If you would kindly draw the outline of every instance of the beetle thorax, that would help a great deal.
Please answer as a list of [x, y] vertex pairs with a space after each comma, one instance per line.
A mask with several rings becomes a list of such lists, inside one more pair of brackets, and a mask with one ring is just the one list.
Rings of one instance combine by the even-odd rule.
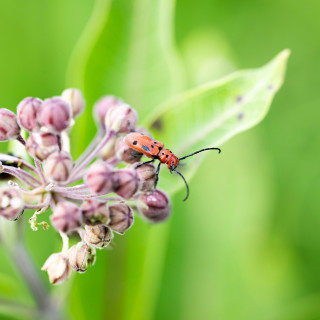
[[159, 159], [161, 163], [163, 163], [167, 164], [168, 168], [171, 170], [175, 169], [179, 163], [179, 160], [170, 150], [166, 149], [162, 149], [160, 153], [159, 154]]

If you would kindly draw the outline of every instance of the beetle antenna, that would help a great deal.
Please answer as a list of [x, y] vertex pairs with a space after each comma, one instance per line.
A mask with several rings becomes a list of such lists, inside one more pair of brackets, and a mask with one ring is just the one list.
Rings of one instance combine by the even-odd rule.
[[180, 175], [184, 182], [186, 186], [186, 192], [187, 190], [186, 197], [182, 200], [185, 201], [188, 199], [189, 193], [189, 189], [188, 184], [186, 180], [182, 174], [178, 171], [175, 169], [172, 170], [174, 171], [178, 174]]
[[184, 159], [199, 153], [204, 151], [211, 150], [218, 150], [218, 154], [219, 152], [220, 154], [221, 150], [220, 148], [206, 148], [202, 149], [188, 155], [184, 156], [178, 159], [180, 160], [184, 160]]

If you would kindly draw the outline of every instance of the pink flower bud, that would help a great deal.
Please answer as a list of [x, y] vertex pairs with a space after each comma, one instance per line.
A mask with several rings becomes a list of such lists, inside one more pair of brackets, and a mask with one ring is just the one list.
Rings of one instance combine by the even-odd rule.
[[45, 99], [39, 110], [38, 119], [39, 123], [46, 128], [49, 132], [58, 133], [68, 128], [70, 124], [72, 117], [72, 113], [71, 106], [67, 102], [62, 99], [58, 97], [54, 97], [49, 99]]
[[133, 212], [132, 208], [127, 205], [123, 203], [117, 203], [109, 206], [110, 216], [110, 221], [108, 225], [112, 230], [120, 234], [122, 234], [132, 226], [133, 222]]
[[76, 205], [71, 202], [65, 201], [58, 203], [53, 213], [50, 218], [51, 218], [52, 225], [53, 225], [56, 230], [63, 232], [68, 232], [73, 230], [81, 226], [82, 222], [82, 216], [80, 208]]
[[86, 225], [85, 228], [85, 232], [84, 241], [88, 244], [100, 249], [105, 247], [108, 246], [111, 241], [113, 237], [113, 235], [111, 231], [106, 225], [100, 224], [101, 225], [91, 226]]
[[70, 248], [69, 251], [69, 262], [72, 269], [80, 273], [84, 273], [87, 269], [89, 265], [90, 266], [94, 265], [96, 256], [96, 252], [95, 248], [92, 247], [83, 242], [80, 242]]
[[85, 200], [82, 204], [80, 208], [82, 212], [83, 218], [85, 223], [89, 225], [104, 224], [109, 222], [109, 210], [108, 210], [106, 202], [103, 202], [96, 199], [92, 199], [90, 200]]
[[137, 118], [137, 114], [135, 110], [128, 105], [123, 103], [122, 104], [116, 105], [110, 108], [106, 116], [105, 121], [106, 128], [109, 130], [113, 130], [119, 133], [127, 133], [134, 129], [136, 124]]
[[57, 253], [50, 255], [48, 259], [46, 261], [41, 270], [47, 271], [48, 273], [49, 279], [52, 284], [59, 284], [61, 283], [69, 277], [71, 273], [71, 269], [67, 258], [61, 253]]
[[112, 181], [113, 173], [113, 168], [109, 165], [105, 163], [101, 162], [98, 162], [91, 165], [91, 166], [88, 170], [87, 174], [85, 178], [85, 182], [92, 192], [97, 193], [102, 193], [100, 192], [108, 193], [113, 191], [113, 179]]
[[64, 100], [70, 104], [71, 105], [73, 117], [74, 117], [80, 114], [83, 110], [85, 106], [85, 101], [82, 92], [78, 89], [77, 89], [70, 88], [63, 91], [61, 96], [63, 100]]
[[142, 127], [137, 127], [135, 130], [135, 132], [142, 133], [144, 135], [149, 136], [147, 137], [152, 137], [152, 134], [146, 129]]
[[21, 101], [17, 107], [17, 112], [18, 122], [21, 127], [30, 132], [40, 130], [40, 126], [37, 119], [39, 110], [42, 103], [42, 100], [37, 98], [27, 97]]
[[115, 147], [117, 139], [117, 137], [116, 136], [112, 136], [104, 146], [101, 151], [100, 150], [99, 157], [103, 160], [107, 160], [115, 156], [116, 152]]
[[24, 202], [20, 193], [18, 190], [5, 186], [0, 188], [0, 215], [7, 219], [12, 221], [16, 220], [20, 217], [23, 212], [24, 208]]
[[134, 165], [133, 166], [140, 180], [140, 185], [139, 190], [143, 192], [151, 191], [154, 187], [155, 183], [157, 179], [156, 170], [155, 166], [151, 163], [148, 163], [140, 165], [142, 163], [138, 163]]
[[140, 161], [142, 154], [131, 148], [125, 143], [123, 138], [121, 137], [118, 141], [116, 149], [116, 154], [117, 158], [118, 158], [124, 162], [129, 163], [134, 163]]
[[135, 171], [131, 169], [128, 169], [124, 168], [126, 169], [121, 169], [114, 172], [113, 179], [114, 192], [118, 194], [120, 196], [125, 199], [130, 199], [138, 190], [139, 184], [139, 180], [137, 175]]
[[43, 164], [43, 168], [47, 177], [48, 177], [50, 181], [54, 182], [54, 181], [58, 182], [65, 181], [68, 179], [70, 172], [73, 166], [73, 162], [71, 157], [70, 154], [64, 151], [59, 151], [61, 152], [55, 152], [49, 155], [46, 160], [44, 160]]
[[29, 154], [37, 158], [41, 161], [45, 160], [49, 155], [55, 152], [59, 151], [58, 139], [56, 135], [51, 133], [37, 132], [36, 133], [32, 133], [29, 137], [26, 143], [26, 148]]
[[17, 122], [17, 118], [15, 114], [11, 111], [7, 109], [1, 107], [0, 112], [0, 141], [4, 141], [16, 139], [20, 134], [20, 128]]
[[96, 118], [100, 124], [104, 127], [105, 125], [105, 118], [107, 113], [109, 109], [115, 105], [117, 105], [123, 103], [122, 100], [111, 95], [107, 96], [105, 96], [98, 100], [94, 106], [94, 113]]
[[160, 190], [157, 189], [150, 192], [143, 194], [139, 195], [137, 205], [139, 212], [149, 221], [153, 223], [161, 222], [165, 220], [169, 217], [171, 211], [169, 198], [167, 194]]

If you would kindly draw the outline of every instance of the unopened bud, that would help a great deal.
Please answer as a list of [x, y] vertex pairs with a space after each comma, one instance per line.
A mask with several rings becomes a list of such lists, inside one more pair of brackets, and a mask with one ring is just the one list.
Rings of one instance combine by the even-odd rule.
[[133, 212], [132, 208], [127, 205], [123, 203], [117, 203], [109, 206], [110, 217], [110, 221], [108, 225], [112, 230], [120, 234], [122, 234], [132, 226], [133, 222]]
[[26, 143], [26, 147], [29, 154], [35, 157], [41, 161], [45, 160], [49, 155], [55, 152], [59, 151], [58, 139], [56, 135], [51, 133], [39, 132], [35, 132], [30, 135]]
[[49, 155], [45, 161], [43, 163], [43, 168], [47, 177], [48, 177], [50, 181], [54, 181], [58, 182], [65, 181], [68, 179], [70, 172], [73, 166], [73, 162], [71, 157], [70, 154], [65, 151], [61, 151], [59, 152], [55, 152]]
[[84, 223], [89, 224], [87, 225], [105, 224], [109, 222], [109, 211], [105, 202], [100, 201], [96, 199], [93, 199], [89, 200], [85, 200], [82, 204], [80, 208], [82, 212]]
[[56, 230], [63, 232], [68, 232], [73, 230], [81, 226], [82, 222], [82, 216], [80, 208], [76, 205], [71, 202], [65, 201], [63, 201], [58, 203], [52, 214], [50, 218], [52, 223], [52, 224]]
[[80, 242], [70, 248], [69, 251], [69, 262], [72, 269], [80, 273], [84, 273], [87, 269], [89, 265], [90, 266], [94, 265], [96, 256], [96, 249], [83, 242]]
[[38, 119], [41, 125], [45, 127], [49, 132], [58, 133], [68, 128], [70, 125], [72, 114], [71, 106], [64, 100], [58, 97], [54, 97], [49, 99], [44, 100], [39, 110]]
[[13, 188], [7, 187], [6, 186], [0, 188], [0, 215], [7, 219], [12, 221], [16, 220], [20, 217], [23, 212], [24, 208], [24, 202], [21, 195], [19, 191]]
[[16, 139], [20, 134], [20, 128], [17, 122], [17, 118], [15, 114], [11, 111], [7, 109], [1, 107], [0, 112], [0, 141], [4, 141]]
[[67, 101], [71, 106], [72, 110], [73, 117], [74, 117], [80, 114], [83, 110], [85, 106], [85, 100], [82, 93], [79, 89], [70, 88], [63, 91], [61, 96], [63, 100]]
[[17, 107], [17, 119], [20, 126], [26, 130], [30, 132], [34, 131], [38, 131], [40, 128], [40, 126], [38, 122], [38, 114], [40, 107], [42, 103], [42, 100], [37, 98], [27, 97], [21, 101]]
[[155, 166], [151, 163], [147, 163], [143, 164], [139, 163], [134, 165], [133, 166], [140, 180], [140, 185], [139, 190], [143, 192], [146, 192], [151, 190], [154, 188], [157, 177], [156, 170]]
[[49, 279], [52, 284], [59, 284], [61, 283], [69, 277], [71, 273], [71, 269], [67, 258], [61, 253], [57, 253], [50, 255], [48, 259], [46, 261], [41, 270], [47, 271], [48, 273]]
[[86, 225], [85, 228], [85, 234], [84, 239], [86, 243], [93, 246], [97, 248], [103, 248], [109, 245], [113, 237], [113, 235], [111, 231], [106, 225], [100, 224], [101, 225], [91, 226]]
[[92, 192], [97, 193], [102, 193], [100, 192], [108, 193], [112, 191], [113, 191], [113, 179], [112, 181], [113, 173], [113, 168], [109, 165], [105, 163], [101, 162], [97, 162], [97, 163], [92, 164], [90, 168], [88, 170], [87, 174], [85, 178], [85, 182]]
[[143, 194], [139, 195], [137, 205], [139, 212], [149, 221], [153, 223], [161, 222], [165, 220], [169, 217], [171, 211], [169, 198], [167, 194], [160, 190], [157, 189], [150, 192]]
[[118, 194], [120, 196], [125, 199], [130, 199], [138, 190], [139, 185], [139, 181], [138, 177], [136, 173], [133, 169], [128, 169], [124, 168], [126, 169], [120, 169], [115, 171], [113, 176], [113, 180], [114, 192]]
[[116, 105], [109, 109], [109, 110], [106, 116], [105, 121], [106, 128], [110, 130], [113, 130], [118, 133], [127, 133], [133, 130], [135, 127], [137, 119], [137, 114], [135, 110], [128, 105], [124, 103], [121, 104], [117, 105]]
[[117, 138], [116, 136], [112, 136], [104, 146], [100, 152], [99, 155], [102, 160], [107, 160], [115, 156], [116, 152], [115, 146], [116, 144]]
[[121, 99], [118, 98], [111, 95], [110, 95], [102, 97], [100, 100], [98, 100], [94, 106], [94, 113], [97, 120], [104, 128], [105, 126], [105, 119], [106, 115], [110, 108], [116, 105], [122, 104], [123, 103]]
[[132, 164], [133, 163], [140, 161], [142, 154], [135, 150], [129, 147], [124, 141], [122, 137], [118, 140], [118, 141], [116, 149], [116, 153], [117, 157], [118, 158], [124, 162]]

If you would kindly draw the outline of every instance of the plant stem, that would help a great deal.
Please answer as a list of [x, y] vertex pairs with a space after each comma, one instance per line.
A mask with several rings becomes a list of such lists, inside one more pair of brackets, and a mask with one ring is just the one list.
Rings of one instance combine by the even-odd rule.
[[24, 166], [30, 170], [31, 170], [36, 173], [37, 173], [36, 168], [34, 167], [26, 161], [20, 158], [5, 154], [0, 153], [0, 157], [1, 161], [11, 161]]
[[1, 172], [4, 172], [8, 174], [13, 176], [18, 179], [22, 182], [29, 186], [29, 187], [34, 188], [37, 186], [27, 179], [28, 178], [39, 184], [41, 183], [34, 177], [30, 174], [24, 171], [23, 170], [8, 166], [3, 166], [3, 171]]
[[39, 312], [42, 315], [42, 319], [54, 320], [58, 320], [62, 319], [62, 315], [56, 306], [54, 301], [50, 298], [50, 294], [48, 289], [44, 285], [35, 268], [34, 264], [29, 255], [27, 249], [21, 241], [18, 241], [9, 251], [11, 257], [24, 279], [34, 299], [37, 304]]
[[83, 160], [83, 162], [78, 165], [79, 166], [75, 168], [70, 176], [69, 180], [68, 182], [79, 173], [83, 169], [94, 159], [105, 145], [115, 134], [115, 132], [111, 130], [107, 132], [100, 142], [91, 153], [90, 155]]
[[90, 154], [100, 141], [102, 138], [105, 132], [105, 130], [101, 128], [100, 128], [96, 135], [89, 145], [86, 149], [75, 162], [75, 168], [77, 168], [82, 161]]
[[34, 161], [37, 169], [38, 176], [39, 176], [42, 183], [43, 184], [47, 184], [47, 182], [42, 170], [41, 164], [39, 160], [35, 158], [34, 157]]

